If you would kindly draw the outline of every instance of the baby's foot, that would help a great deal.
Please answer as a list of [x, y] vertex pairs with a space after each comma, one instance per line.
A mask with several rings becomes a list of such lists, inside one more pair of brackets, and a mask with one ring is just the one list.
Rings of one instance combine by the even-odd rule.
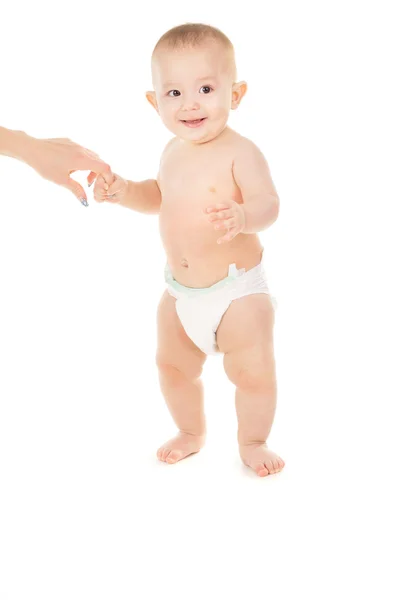
[[205, 442], [205, 435], [199, 436], [180, 432], [177, 436], [165, 443], [157, 452], [157, 458], [162, 461], [172, 464], [177, 462], [191, 454], [198, 452], [203, 446]]
[[244, 464], [252, 468], [260, 477], [264, 477], [270, 474], [274, 474], [282, 470], [285, 465], [284, 461], [276, 454], [267, 448], [266, 444], [260, 444], [256, 445], [252, 445], [240, 446], [240, 455]]

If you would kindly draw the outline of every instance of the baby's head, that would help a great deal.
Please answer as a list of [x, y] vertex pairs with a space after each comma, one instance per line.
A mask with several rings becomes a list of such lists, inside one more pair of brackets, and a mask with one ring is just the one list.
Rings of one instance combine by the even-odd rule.
[[[234, 49], [229, 39], [219, 29], [203, 24], [188, 23], [171, 29], [162, 36], [156, 45], [152, 55], [152, 79], [154, 91], [147, 92], [146, 97], [159, 114], [166, 127], [177, 136], [192, 143], [203, 143], [215, 138], [223, 131], [227, 123], [230, 110], [237, 108], [247, 89], [246, 82], [236, 83], [236, 70]], [[202, 119], [199, 123], [189, 122]]]

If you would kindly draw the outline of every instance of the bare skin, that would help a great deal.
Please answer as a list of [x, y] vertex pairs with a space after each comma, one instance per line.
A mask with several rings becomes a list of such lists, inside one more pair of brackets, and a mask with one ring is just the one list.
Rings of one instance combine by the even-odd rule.
[[86, 194], [83, 187], [76, 181], [70, 177], [71, 173], [80, 170], [91, 170], [87, 182], [91, 185], [99, 172], [108, 183], [112, 183], [112, 176], [110, 168], [96, 153], [73, 142], [67, 138], [45, 139], [38, 139], [28, 135], [22, 131], [15, 131], [0, 127], [0, 154], [15, 158], [24, 162], [33, 168], [42, 177], [68, 189], [86, 206], [88, 206]]
[[[248, 270], [260, 263], [263, 248], [256, 234], [277, 219], [278, 198], [265, 158], [254, 144], [227, 126], [229, 111], [237, 108], [246, 90], [245, 82], [233, 83], [225, 58], [219, 47], [210, 44], [205, 47], [175, 51], [163, 50], [155, 60], [153, 68], [154, 92], [147, 92], [147, 98], [167, 126], [175, 135], [164, 150], [157, 179], [135, 184], [116, 175], [111, 187], [98, 177], [93, 196], [98, 201], [111, 201], [144, 212], [158, 213], [161, 238], [173, 276], [183, 286], [198, 288], [207, 287], [226, 277], [230, 263]], [[227, 375], [236, 387], [236, 408], [238, 420], [238, 443], [241, 460], [261, 477], [280, 471], [284, 465], [283, 460], [268, 448], [266, 443], [273, 421], [276, 402], [276, 381], [273, 342], [274, 309], [268, 294], [255, 294], [234, 301], [224, 315], [217, 332], [217, 343], [220, 352], [224, 353], [224, 367]], [[201, 373], [206, 356], [185, 333], [175, 309], [175, 300], [166, 290], [160, 301], [157, 318], [158, 332], [157, 363], [161, 388], [170, 412], [179, 431], [177, 435], [159, 448], [157, 458], [171, 464], [199, 451], [205, 442], [206, 430]], [[184, 121], [203, 119], [200, 125], [190, 127]]]
[[[166, 152], [162, 162], [158, 180], [162, 195], [162, 203], [159, 217], [160, 229], [169, 264], [176, 280], [188, 287], [207, 287], [227, 276], [229, 263], [233, 263], [248, 270], [261, 262], [262, 247], [257, 234], [239, 235], [229, 242], [218, 245], [220, 231], [210, 227], [204, 208], [232, 197], [238, 204], [243, 202], [242, 195], [233, 178], [232, 161], [247, 141], [234, 131], [225, 128], [222, 135], [204, 145], [187, 146], [177, 139]], [[224, 366], [227, 376], [236, 386], [236, 407], [239, 427], [238, 434], [239, 451], [243, 462], [262, 477], [280, 471], [284, 465], [283, 460], [265, 445], [273, 421], [276, 403], [276, 382], [273, 349], [273, 333], [274, 311], [270, 298], [263, 293], [235, 300], [223, 317], [217, 333], [217, 344], [224, 357]], [[159, 344], [158, 363], [162, 391], [180, 433], [158, 449], [158, 459], [172, 464], [199, 450], [204, 445], [205, 435], [202, 389], [198, 373], [202, 357], [192, 350], [192, 341], [187, 337], [175, 312], [175, 300], [169, 296], [167, 303], [161, 302], [158, 315]], [[201, 405], [194, 424], [189, 427], [185, 423], [196, 405]], [[178, 344], [171, 350], [171, 341], [178, 338]]]
[[203, 398], [203, 387], [200, 377], [203, 365], [207, 356], [199, 350], [186, 334], [175, 311], [175, 300], [165, 291], [159, 304], [157, 317], [158, 331], [158, 347], [156, 360], [159, 371], [160, 386], [170, 412], [179, 430], [179, 434], [158, 449], [157, 457], [164, 462], [174, 463], [191, 454], [198, 452], [205, 442], [206, 432]]

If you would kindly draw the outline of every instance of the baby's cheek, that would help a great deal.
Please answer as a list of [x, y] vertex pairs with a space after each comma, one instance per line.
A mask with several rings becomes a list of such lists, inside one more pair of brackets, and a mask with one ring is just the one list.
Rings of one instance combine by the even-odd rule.
[[164, 124], [169, 127], [175, 127], [175, 117], [173, 111], [169, 109], [170, 110], [164, 109], [159, 109], [159, 114]]
[[225, 107], [217, 106], [219, 107], [216, 107], [213, 113], [213, 119], [219, 123], [226, 123], [228, 119], [229, 113], [228, 109]]
[[208, 106], [214, 118], [220, 119], [221, 118], [225, 118], [228, 114], [230, 106], [229, 105], [227, 99], [221, 96], [214, 97]]

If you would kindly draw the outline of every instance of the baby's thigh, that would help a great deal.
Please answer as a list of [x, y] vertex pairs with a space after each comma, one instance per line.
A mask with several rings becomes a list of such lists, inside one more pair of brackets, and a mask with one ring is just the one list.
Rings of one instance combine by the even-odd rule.
[[181, 371], [189, 377], [199, 377], [201, 373], [203, 365], [206, 359], [206, 355], [197, 347], [187, 335], [178, 317], [175, 306], [176, 301], [166, 289], [163, 295], [158, 306], [157, 317], [157, 333], [158, 337], [156, 361], [159, 368], [173, 366]]
[[242, 297], [233, 301], [224, 315], [218, 328], [217, 333], [217, 344], [221, 352], [225, 354], [233, 352], [243, 352], [255, 348], [259, 349], [267, 353], [272, 351], [273, 343], [274, 309], [269, 294], [259, 293]]

